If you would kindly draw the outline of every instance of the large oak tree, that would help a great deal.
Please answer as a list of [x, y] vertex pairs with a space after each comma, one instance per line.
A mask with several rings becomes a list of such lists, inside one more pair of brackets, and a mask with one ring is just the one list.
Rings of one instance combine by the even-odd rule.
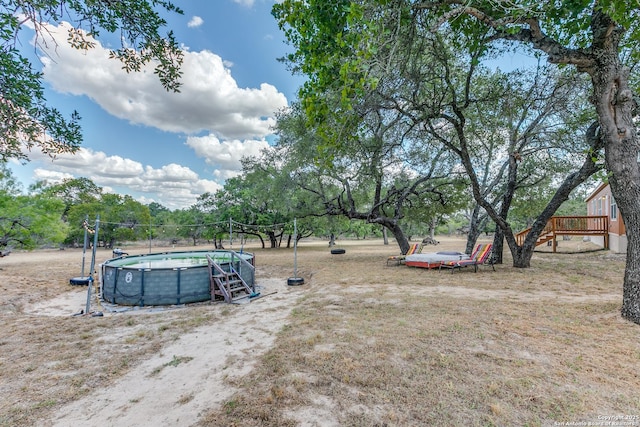
[[627, 228], [628, 247], [623, 292], [622, 316], [640, 325], [640, 168], [638, 164], [638, 152], [640, 148], [634, 117], [637, 106], [630, 82], [630, 69], [626, 61], [635, 61], [639, 54], [640, 29], [637, 18], [640, 8], [636, 2], [635, 8], [625, 1], [613, 0], [567, 0], [552, 3], [525, 1], [515, 5], [511, 1], [507, 7], [499, 1], [459, 1], [407, 2], [408, 6], [422, 12], [427, 19], [437, 18], [432, 22], [435, 31], [444, 24], [457, 26], [457, 20], [467, 27], [463, 30], [488, 33], [487, 43], [499, 39], [521, 43], [545, 53], [550, 63], [574, 66], [578, 71], [590, 75], [593, 91], [591, 99], [598, 117], [599, 127], [597, 133], [604, 143], [606, 165], [610, 174], [609, 183]]
[[[526, 0], [517, 3], [498, 0], [443, 0], [439, 1], [399, 0], [341, 0], [334, 2], [285, 0], [274, 6], [274, 14], [289, 39], [298, 49], [288, 57], [296, 69], [309, 77], [301, 92], [305, 106], [319, 117], [327, 111], [317, 86], [341, 87], [344, 108], [349, 109], [348, 100], [376, 83], [367, 73], [368, 68], [362, 66], [376, 56], [382, 40], [387, 40], [386, 49], [399, 49], [403, 46], [389, 43], [388, 32], [399, 31], [416, 21], [429, 24], [434, 34], [443, 29], [467, 35], [479, 50], [509, 49], [518, 44], [545, 54], [550, 63], [572, 66], [590, 77], [593, 91], [591, 97], [598, 119], [598, 126], [591, 129], [590, 139], [602, 141], [613, 194], [627, 226], [628, 248], [624, 282], [622, 316], [640, 325], [640, 168], [637, 161], [640, 148], [634, 118], [636, 103], [631, 85], [629, 62], [637, 60], [640, 35], [638, 16], [640, 9], [620, 0], [561, 0], [553, 2]], [[317, 19], [309, 20], [305, 13], [313, 8]], [[396, 27], [387, 25], [393, 13]]]

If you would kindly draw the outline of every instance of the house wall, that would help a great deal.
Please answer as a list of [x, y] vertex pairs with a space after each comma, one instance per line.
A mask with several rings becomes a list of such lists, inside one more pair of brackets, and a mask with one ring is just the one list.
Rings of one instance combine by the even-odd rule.
[[611, 252], [618, 253], [627, 253], [627, 238], [626, 234], [622, 235], [610, 234], [609, 237], [609, 244]]
[[[609, 249], [615, 253], [626, 253], [627, 247], [627, 241], [624, 223], [611, 192], [609, 184], [601, 184], [586, 201], [588, 215], [606, 215], [609, 219]], [[590, 240], [595, 244], [604, 247], [604, 238], [599, 236], [592, 236]]]

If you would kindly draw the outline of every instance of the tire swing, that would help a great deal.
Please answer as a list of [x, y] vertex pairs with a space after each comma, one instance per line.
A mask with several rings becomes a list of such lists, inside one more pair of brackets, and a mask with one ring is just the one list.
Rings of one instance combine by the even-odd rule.
[[330, 253], [335, 255], [338, 254], [345, 254], [346, 252], [346, 250], [344, 249], [331, 249]]
[[287, 286], [299, 286], [304, 284], [304, 278], [297, 276], [297, 223], [295, 217], [294, 220], [294, 272], [294, 276], [287, 279]]
[[88, 285], [91, 281], [91, 277], [81, 276], [79, 277], [74, 277], [69, 280], [71, 286], [72, 285], [77, 286]]
[[83, 248], [82, 259], [81, 276], [74, 277], [69, 280], [70, 285], [77, 286], [85, 286], [89, 285], [92, 281], [92, 276], [84, 276], [85, 266], [85, 261], [86, 251], [88, 244], [88, 238], [87, 234], [92, 233], [93, 235], [94, 230], [89, 230], [88, 221], [88, 214], [82, 224], [84, 231], [84, 243]]
[[304, 283], [304, 278], [300, 277], [291, 277], [287, 279], [287, 285], [290, 286], [296, 286], [303, 285]]

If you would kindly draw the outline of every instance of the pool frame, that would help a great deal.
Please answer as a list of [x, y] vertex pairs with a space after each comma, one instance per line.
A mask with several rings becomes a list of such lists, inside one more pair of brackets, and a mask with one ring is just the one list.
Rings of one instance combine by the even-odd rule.
[[[255, 258], [253, 253], [244, 252], [240, 253], [230, 250], [204, 250], [196, 251], [167, 252], [128, 256], [123, 256], [111, 259], [101, 265], [100, 286], [102, 299], [108, 303], [133, 306], [178, 305], [211, 300], [210, 279], [209, 265], [206, 261], [206, 254], [210, 255], [226, 272], [233, 268], [255, 291]], [[122, 264], [125, 260], [133, 262], [145, 258], [152, 260], [164, 260], [174, 258], [203, 258], [205, 263], [178, 267], [128, 267]]]

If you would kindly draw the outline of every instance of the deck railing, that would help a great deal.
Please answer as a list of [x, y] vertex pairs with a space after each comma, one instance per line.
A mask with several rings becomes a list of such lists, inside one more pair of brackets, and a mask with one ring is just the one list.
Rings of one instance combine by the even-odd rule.
[[[547, 223], [536, 242], [536, 246], [550, 240], [554, 240], [554, 252], [556, 246], [555, 242], [556, 236], [569, 235], [579, 235], [583, 236], [594, 235], [604, 236], [605, 240], [605, 247], [608, 247], [609, 220], [607, 216], [553, 216]], [[516, 241], [518, 245], [522, 245], [531, 228], [528, 228], [516, 234]]]
[[[229, 250], [232, 256], [231, 266], [245, 282], [250, 283], [250, 286], [255, 293], [255, 266], [251, 263], [245, 259], [236, 252], [232, 250]], [[255, 258], [251, 259], [255, 262]]]

